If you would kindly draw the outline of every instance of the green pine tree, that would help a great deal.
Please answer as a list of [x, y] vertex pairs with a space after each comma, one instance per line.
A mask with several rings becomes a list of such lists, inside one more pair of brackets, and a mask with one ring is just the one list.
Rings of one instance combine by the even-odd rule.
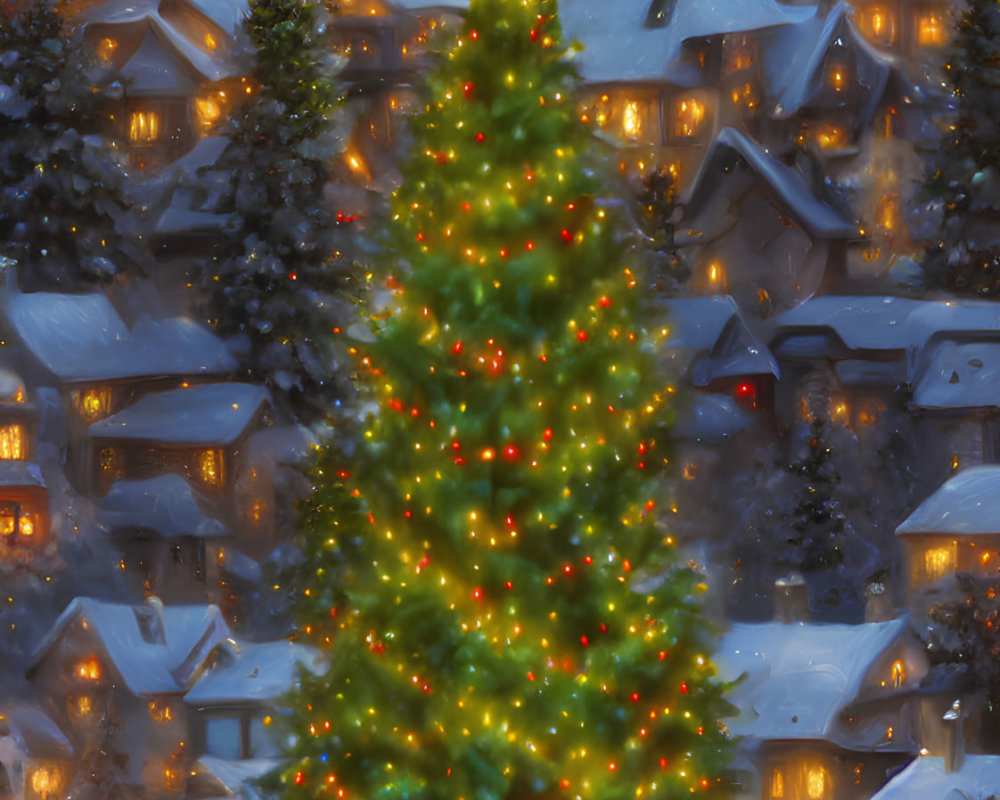
[[417, 149], [403, 167], [403, 185], [393, 198], [392, 253], [397, 301], [361, 362], [379, 407], [345, 473], [330, 453], [321, 457], [303, 527], [312, 569], [302, 586], [301, 629], [306, 637], [330, 649], [329, 670], [318, 678], [305, 677], [290, 714], [297, 740], [282, 779], [289, 800], [316, 797], [496, 800], [682, 798], [716, 788], [729, 751], [721, 717], [728, 709], [710, 659], [712, 641], [696, 597], [704, 588], [697, 573], [676, 564], [670, 536], [655, 520], [655, 492], [669, 393], [655, 377], [646, 337], [636, 314], [643, 283], [623, 259], [627, 229], [600, 196], [610, 184], [590, 130], [575, 115], [577, 79], [560, 35], [555, 0], [472, 0], [459, 38], [430, 80], [430, 104], [415, 120]]
[[251, 379], [267, 381], [278, 399], [308, 423], [322, 417], [347, 392], [345, 358], [339, 348], [340, 330], [345, 327], [351, 305], [347, 295], [354, 269], [345, 252], [349, 221], [324, 192], [338, 145], [333, 123], [340, 96], [333, 78], [337, 64], [326, 48], [322, 32], [323, 6], [315, 0], [252, 0], [245, 28], [255, 52], [254, 81], [260, 85], [250, 101], [236, 110], [230, 132], [231, 143], [217, 165], [229, 178], [229, 188], [217, 210], [234, 215], [236, 230], [219, 256], [206, 266], [200, 279], [209, 319], [222, 335], [243, 337], [246, 343], [245, 367]]
[[0, 255], [16, 265], [22, 289], [75, 290], [94, 286], [95, 282], [111, 280], [116, 274], [145, 269], [148, 259], [126, 191], [128, 177], [125, 160], [96, 133], [103, 127], [102, 103], [110, 89], [110, 75], [96, 63], [78, 35], [65, 32], [54, 2], [23, 3], [19, 10], [0, 9]]
[[943, 220], [938, 239], [927, 253], [923, 267], [931, 283], [963, 293], [992, 297], [1000, 295], [1000, 238], [996, 233], [1000, 220], [1000, 6], [992, 0], [971, 0], [958, 21], [956, 35], [947, 53], [944, 75], [952, 90], [956, 109], [955, 125], [945, 133], [941, 146], [931, 161], [927, 190], [932, 199], [943, 203]]

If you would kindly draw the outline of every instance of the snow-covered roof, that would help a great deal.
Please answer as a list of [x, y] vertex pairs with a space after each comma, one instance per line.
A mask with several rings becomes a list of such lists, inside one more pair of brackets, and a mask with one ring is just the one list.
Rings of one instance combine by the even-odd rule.
[[829, 206], [817, 199], [798, 172], [769, 154], [751, 138], [733, 128], [725, 127], [720, 132], [708, 151], [684, 199], [686, 223], [693, 221], [703, 206], [718, 188], [726, 173], [722, 170], [722, 162], [729, 160], [731, 151], [737, 153], [776, 196], [786, 213], [814, 235], [827, 238], [848, 239], [858, 238], [859, 234], [855, 226]]
[[46, 484], [39, 463], [27, 461], [5, 459], [0, 461], [0, 486], [9, 487], [38, 487], [45, 488]]
[[185, 704], [198, 706], [252, 702], [266, 703], [276, 700], [291, 690], [297, 681], [299, 665], [315, 674], [320, 671], [323, 657], [320, 651], [305, 645], [282, 640], [269, 642], [238, 642], [238, 648], [225, 663], [220, 660], [200, 677], [184, 697]]
[[222, 341], [203, 326], [189, 319], [175, 318], [158, 321], [143, 316], [130, 331], [106, 297], [100, 293], [85, 294], [31, 293], [12, 292], [3, 295], [2, 308], [9, 329], [47, 369], [65, 383], [126, 378], [225, 374], [236, 368], [235, 358]]
[[880, 98], [887, 83], [891, 68], [888, 58], [871, 47], [851, 22], [854, 11], [847, 2], [839, 2], [823, 18], [815, 15], [776, 32], [768, 46], [762, 49], [763, 70], [767, 94], [776, 100], [773, 113], [776, 118], [789, 118], [810, 102], [823, 90], [825, 79], [824, 67], [831, 48], [849, 43], [856, 57], [856, 74], [852, 75], [852, 82], [869, 94], [869, 105], [860, 116], [867, 119]]
[[937, 756], [922, 756], [915, 759], [904, 769], [893, 777], [873, 796], [871, 800], [912, 800], [916, 798], [942, 798], [946, 800], [990, 800], [1000, 795], [1000, 755], [965, 754], [961, 769], [950, 773], [945, 772], [944, 758]]
[[210, 756], [203, 756], [191, 766], [191, 784], [198, 787], [199, 792], [197, 796], [204, 797], [208, 794], [213, 798], [237, 797], [249, 800], [262, 797], [252, 783], [283, 764], [282, 759], [245, 759], [231, 760]]
[[19, 395], [23, 398], [27, 398], [27, 390], [25, 382], [18, 374], [11, 370], [0, 368], [0, 402], [5, 402]]
[[469, 0], [392, 0], [392, 5], [398, 9], [414, 12], [437, 10], [460, 12], [467, 10], [469, 6]]
[[171, 473], [144, 480], [124, 481], [115, 482], [106, 496], [97, 503], [102, 522], [112, 530], [129, 529], [153, 530], [165, 538], [187, 535], [199, 537], [225, 536], [230, 532], [223, 522], [205, 513], [203, 506], [209, 504], [207, 499], [198, 492], [180, 475]]
[[669, 331], [662, 346], [671, 353], [686, 356], [684, 367], [690, 365], [691, 381], [697, 386], [706, 386], [719, 379], [747, 375], [768, 374], [777, 378], [780, 373], [777, 363], [766, 346], [750, 331], [733, 299], [728, 296], [669, 298], [658, 303], [666, 315], [656, 323], [662, 323]]
[[714, 660], [723, 681], [735, 680], [746, 672], [747, 678], [733, 690], [729, 698], [740, 710], [739, 717], [727, 723], [734, 735], [763, 739], [826, 739], [839, 742], [836, 726], [841, 710], [857, 697], [865, 676], [874, 664], [909, 628], [906, 617], [887, 622], [854, 625], [774, 622], [759, 624], [735, 623], [720, 641]]
[[169, 167], [170, 171], [180, 171], [193, 175], [200, 169], [215, 166], [222, 154], [232, 141], [228, 136], [203, 136], [189, 152], [172, 162]]
[[194, 93], [200, 79], [206, 80], [207, 76], [201, 75], [170, 46], [152, 25], [147, 31], [141, 45], [132, 56], [119, 70], [119, 74], [128, 84], [128, 91], [131, 96], [188, 96]]
[[11, 736], [23, 752], [30, 757], [39, 758], [66, 759], [72, 755], [73, 748], [67, 737], [50, 717], [38, 708], [26, 705], [17, 705], [3, 711]]
[[1000, 464], [984, 464], [967, 468], [953, 476], [919, 505], [896, 530], [897, 535], [933, 533], [959, 535], [1000, 534]]
[[566, 43], [577, 40], [585, 47], [578, 59], [582, 76], [587, 82], [671, 81], [671, 67], [680, 59], [682, 44], [689, 39], [723, 34], [754, 31], [804, 20], [815, 13], [815, 8], [787, 6], [774, 0], [676, 0], [671, 16], [663, 27], [649, 28], [644, 26], [651, 0], [568, 0], [560, 5], [560, 18]]
[[814, 298], [774, 318], [779, 335], [793, 329], [805, 330], [829, 329], [851, 350], [903, 350], [918, 345], [923, 341], [922, 326], [914, 324], [911, 315], [921, 305], [921, 301], [898, 297], [829, 295]]
[[912, 401], [914, 406], [924, 409], [964, 409], [1000, 407], [1000, 341], [964, 341], [944, 340], [930, 346], [922, 360], [923, 364], [917, 376]]
[[231, 215], [202, 210], [196, 207], [196, 190], [186, 187], [178, 187], [172, 192], [170, 202], [159, 217], [154, 227], [154, 233], [162, 235], [201, 233], [219, 234], [227, 230], [232, 220]]
[[719, 441], [731, 436], [751, 426], [752, 420], [751, 413], [739, 406], [729, 395], [718, 393], [695, 392], [689, 395], [689, 401], [678, 409], [672, 428], [672, 435], [677, 438], [710, 443]]
[[262, 385], [228, 382], [198, 385], [169, 391], [152, 393], [142, 397], [132, 405], [105, 419], [93, 423], [88, 430], [92, 438], [119, 439], [200, 446], [231, 444], [241, 436], [269, 401], [268, 391]]
[[[79, 597], [69, 604], [46, 635], [36, 651], [28, 674], [34, 671], [68, 626], [82, 619], [87, 620], [87, 630], [94, 638], [125, 685], [134, 695], [147, 695], [181, 693], [186, 689], [192, 661], [205, 658], [213, 647], [231, 635], [219, 609], [213, 605], [161, 606], [159, 612], [156, 604], [134, 606]], [[162, 629], [156, 622], [158, 612], [162, 615]], [[149, 624], [148, 630], [144, 632], [143, 626]]]

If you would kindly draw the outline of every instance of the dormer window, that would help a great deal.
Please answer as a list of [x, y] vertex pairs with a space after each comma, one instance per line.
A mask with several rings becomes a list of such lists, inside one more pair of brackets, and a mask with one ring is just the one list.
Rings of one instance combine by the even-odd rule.
[[896, 21], [894, 15], [887, 8], [880, 6], [873, 6], [861, 11], [859, 15], [859, 28], [869, 41], [879, 46], [889, 46], [895, 43], [896, 35]]
[[922, 47], [938, 47], [946, 44], [949, 39], [945, 12], [936, 10], [921, 12], [916, 21], [917, 44]]
[[890, 684], [894, 689], [899, 689], [905, 681], [906, 676], [905, 665], [901, 660], [897, 660], [892, 663]]

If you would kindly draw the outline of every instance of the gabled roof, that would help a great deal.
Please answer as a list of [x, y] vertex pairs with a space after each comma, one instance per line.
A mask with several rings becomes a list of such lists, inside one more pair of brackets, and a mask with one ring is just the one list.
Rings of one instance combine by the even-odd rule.
[[817, 199], [798, 172], [767, 153], [759, 144], [735, 129], [727, 127], [722, 129], [708, 151], [683, 201], [686, 224], [693, 224], [702, 208], [725, 181], [725, 171], [734, 153], [741, 157], [746, 165], [763, 181], [785, 213], [813, 235], [836, 239], [854, 239], [859, 237], [856, 227], [829, 206]]
[[565, 42], [579, 40], [585, 48], [579, 57], [581, 74], [586, 81], [595, 83], [649, 81], [667, 82], [671, 80], [671, 67], [680, 60], [682, 44], [689, 39], [723, 34], [754, 31], [803, 20], [815, 13], [814, 9], [789, 6], [772, 0], [677, 0], [664, 27], [648, 28], [644, 26], [651, 0], [567, 0], [559, 7]]
[[919, 505], [896, 530], [897, 535], [933, 533], [959, 535], [1000, 534], [1000, 464], [984, 464], [965, 469], [953, 476]]
[[834, 333], [849, 350], [903, 350], [919, 345], [922, 341], [922, 326], [914, 324], [911, 315], [921, 305], [921, 301], [897, 297], [827, 295], [813, 298], [775, 318], [776, 337], [795, 331], [815, 331], [824, 329]]
[[857, 72], [850, 80], [869, 94], [869, 103], [860, 117], [867, 120], [882, 96], [892, 68], [889, 59], [871, 47], [851, 22], [854, 11], [847, 2], [839, 2], [823, 17], [813, 16], [776, 32], [768, 47], [762, 48], [762, 57], [767, 94], [775, 100], [773, 116], [782, 119], [790, 117], [814, 100], [824, 88], [826, 59], [832, 47], [850, 47], [856, 56]]
[[[297, 682], [299, 666], [318, 674], [323, 662], [323, 653], [312, 647], [282, 640], [269, 642], [239, 642], [237, 648], [231, 648], [227, 663], [218, 662], [201, 676], [184, 697], [184, 703], [197, 706], [254, 702], [265, 703], [277, 700], [291, 690]], [[226, 649], [228, 643], [219, 646]]]
[[672, 436], [678, 439], [691, 440], [708, 443], [718, 442], [734, 435], [751, 426], [753, 421], [750, 413], [735, 402], [729, 395], [718, 393], [695, 392], [689, 394], [687, 400], [679, 406], [671, 431]]
[[855, 625], [804, 623], [787, 624], [778, 622], [758, 624], [735, 623], [723, 637], [713, 659], [723, 680], [734, 680], [746, 672], [747, 678], [733, 690], [729, 698], [740, 710], [739, 718], [727, 723], [734, 735], [758, 739], [826, 739], [850, 748], [850, 741], [841, 742], [836, 726], [841, 710], [858, 697], [865, 676], [878, 659], [910, 629], [906, 617], [887, 622]]
[[252, 384], [230, 382], [198, 385], [176, 390], [148, 394], [120, 412], [92, 424], [88, 430], [92, 438], [115, 439], [198, 446], [229, 445], [241, 437], [263, 408], [269, 404], [269, 396], [265, 387]]
[[195, 67], [171, 46], [153, 24], [147, 31], [139, 48], [119, 70], [121, 77], [127, 82], [129, 96], [190, 96], [195, 92], [200, 79], [207, 80], [207, 76], [200, 74]]
[[873, 796], [871, 800], [912, 800], [916, 798], [941, 798], [945, 800], [986, 800], [1000, 796], [1000, 756], [966, 754], [960, 770], [949, 773], [945, 771], [944, 758], [935, 756], [920, 756], [892, 778]]
[[102, 522], [112, 530], [153, 530], [165, 539], [185, 535], [204, 538], [228, 535], [229, 531], [223, 522], [205, 513], [203, 506], [209, 505], [208, 500], [191, 486], [182, 476], [171, 473], [144, 480], [115, 482], [106, 496], [99, 500], [98, 507]]
[[777, 378], [780, 373], [777, 363], [766, 346], [749, 329], [733, 299], [727, 296], [672, 298], [660, 301], [658, 305], [666, 313], [661, 323], [670, 331], [662, 345], [672, 360], [681, 360], [681, 368], [689, 368], [691, 381], [697, 386], [706, 386], [717, 380], [745, 375], [771, 375]]
[[51, 718], [40, 709], [32, 706], [18, 705], [5, 710], [4, 714], [11, 736], [21, 750], [31, 758], [46, 759], [65, 759], [71, 757], [73, 749], [71, 744], [65, 735]]
[[189, 319], [179, 318], [156, 321], [144, 316], [130, 332], [106, 296], [100, 293], [83, 294], [33, 293], [10, 292], [3, 295], [2, 308], [7, 326], [41, 364], [62, 382], [76, 382], [145, 377], [215, 375], [231, 372], [236, 366], [235, 358], [222, 341], [203, 326]]
[[189, 790], [197, 791], [197, 796], [214, 798], [237, 797], [243, 800], [263, 800], [262, 790], [254, 786], [254, 782], [282, 765], [282, 759], [245, 759], [231, 760], [210, 756], [202, 756], [191, 767]]
[[946, 339], [930, 345], [925, 356], [914, 387], [912, 403], [917, 408], [932, 410], [1000, 408], [1000, 341], [977, 341], [965, 342]]
[[39, 463], [19, 460], [0, 460], [0, 487], [36, 487], [45, 488], [46, 484]]
[[182, 693], [187, 687], [192, 656], [207, 657], [211, 648], [231, 635], [219, 609], [214, 605], [161, 607], [162, 627], [153, 635], [144, 635], [140, 619], [152, 619], [154, 628], [158, 628], [156, 605], [134, 606], [79, 597], [71, 602], [58, 618], [37, 649], [28, 672], [30, 677], [70, 624], [82, 619], [87, 620], [88, 630], [130, 692], [138, 696]]

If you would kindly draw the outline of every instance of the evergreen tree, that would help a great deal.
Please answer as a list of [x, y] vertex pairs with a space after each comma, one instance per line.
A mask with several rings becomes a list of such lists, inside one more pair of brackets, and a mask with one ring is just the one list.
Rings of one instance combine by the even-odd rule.
[[321, 416], [346, 392], [345, 369], [337, 341], [350, 307], [345, 294], [352, 272], [350, 261], [344, 254], [346, 218], [325, 194], [331, 163], [338, 150], [333, 123], [339, 95], [333, 79], [336, 63], [326, 47], [322, 36], [323, 7], [317, 0], [252, 0], [245, 28], [255, 52], [253, 77], [259, 87], [250, 100], [234, 113], [229, 145], [217, 164], [228, 177], [228, 189], [217, 210], [234, 215], [235, 234], [218, 257], [205, 267], [201, 280], [208, 318], [221, 334], [243, 338], [246, 344], [245, 366], [251, 379], [268, 381], [276, 396], [307, 422]]
[[690, 277], [691, 271], [675, 243], [675, 216], [679, 188], [675, 177], [667, 167], [659, 167], [643, 176], [638, 196], [640, 226], [646, 237], [649, 250], [655, 255], [654, 276], [655, 284], [671, 294], [680, 293]]
[[95, 62], [78, 34], [69, 35], [62, 28], [62, 20], [52, 2], [25, 3], [18, 11], [0, 10], [0, 241], [0, 255], [16, 264], [23, 289], [74, 290], [112, 279], [116, 274], [146, 267], [147, 258], [126, 193], [127, 174], [123, 158], [96, 133], [102, 126], [102, 105], [110, 89], [109, 74]]
[[398, 306], [381, 325], [361, 364], [380, 404], [346, 473], [327, 452], [314, 473], [315, 490], [302, 524], [311, 568], [301, 599], [302, 632], [330, 650], [329, 670], [319, 678], [304, 675], [291, 717], [297, 739], [282, 779], [288, 799], [327, 796], [418, 799], [679, 798], [716, 787], [729, 750], [720, 717], [728, 710], [710, 660], [711, 639], [696, 596], [704, 589], [697, 574], [675, 563], [671, 539], [656, 521], [653, 496], [669, 393], [657, 382], [636, 310], [643, 283], [622, 258], [627, 229], [598, 197], [608, 183], [590, 131], [575, 115], [575, 73], [560, 37], [555, 0], [472, 0], [459, 37], [441, 68], [430, 76], [431, 100], [415, 121], [418, 149], [403, 166], [403, 185], [393, 198], [392, 254]]
[[961, 292], [993, 297], [1000, 294], [1000, 238], [996, 233], [1000, 218], [1000, 6], [992, 0], [971, 0], [958, 21], [956, 37], [948, 49], [944, 75], [952, 90], [956, 107], [954, 126], [946, 131], [942, 144], [931, 162], [928, 193], [943, 204], [943, 220], [938, 241], [933, 243], [925, 259], [924, 267], [930, 282]]

